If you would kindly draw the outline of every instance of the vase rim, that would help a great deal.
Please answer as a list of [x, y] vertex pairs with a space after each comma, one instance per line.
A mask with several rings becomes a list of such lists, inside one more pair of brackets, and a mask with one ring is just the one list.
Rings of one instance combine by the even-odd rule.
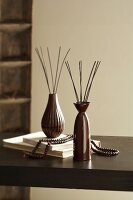
[[57, 93], [49, 93], [49, 95], [57, 95]]
[[74, 105], [85, 104], [90, 104], [90, 102], [78, 102], [74, 103]]

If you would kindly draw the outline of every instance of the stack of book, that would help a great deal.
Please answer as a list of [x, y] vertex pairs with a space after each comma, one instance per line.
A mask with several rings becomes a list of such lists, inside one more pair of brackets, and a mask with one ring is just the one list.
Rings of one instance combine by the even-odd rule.
[[[29, 134], [16, 137], [5, 139], [3, 139], [3, 146], [9, 148], [23, 151], [32, 152], [32, 151], [38, 142], [39, 140], [47, 138], [43, 132], [34, 132], [36, 133], [31, 133]], [[72, 157], [73, 155], [73, 140], [72, 140], [62, 144], [51, 144], [48, 150], [47, 155], [57, 157], [63, 158]], [[47, 142], [41, 142], [40, 146], [39, 147], [36, 152], [36, 153], [43, 154], [47, 145]], [[58, 138], [55, 139], [59, 139], [65, 137], [67, 136], [65, 134], [61, 134]], [[98, 146], [100, 146], [100, 141], [95, 141]]]
[[[25, 135], [20, 136], [6, 139], [3, 139], [3, 146], [6, 147], [23, 151], [33, 152], [32, 151], [40, 139], [42, 139], [46, 138], [45, 134], [42, 132], [35, 132], [37, 133], [32, 133]], [[71, 139], [71, 141], [61, 144], [54, 144], [50, 145], [49, 149], [47, 153], [47, 155], [58, 157], [65, 158], [72, 156], [73, 156], [73, 142]], [[37, 151], [37, 153], [43, 154], [47, 144], [46, 142], [42, 142]], [[59, 139], [64, 137], [67, 135], [61, 134], [62, 135], [55, 139]]]

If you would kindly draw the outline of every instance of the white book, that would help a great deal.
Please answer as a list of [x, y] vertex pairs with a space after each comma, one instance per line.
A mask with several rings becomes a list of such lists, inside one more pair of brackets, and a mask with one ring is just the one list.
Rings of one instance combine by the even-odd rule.
[[[47, 139], [47, 138], [43, 132], [37, 132], [37, 133], [33, 135], [32, 133], [30, 136], [30, 134], [23, 137], [23, 142], [26, 143], [27, 143], [34, 146], [39, 142], [39, 140], [43, 139]], [[49, 147], [49, 149], [53, 151], [55, 150], [59, 150], [72, 149], [73, 151], [73, 140], [60, 144], [51, 144]], [[47, 144], [47, 142], [41, 142], [40, 147], [40, 148], [44, 148], [42, 149], [46, 148]], [[65, 134], [61, 134], [60, 136], [55, 139], [58, 139], [65, 138], [66, 136]]]
[[[35, 132], [37, 133], [33, 133], [25, 135], [15, 137], [6, 139], [3, 139], [3, 146], [8, 148], [24, 151], [32, 152], [33, 148], [34, 150], [34, 145], [33, 145], [23, 142], [23, 138], [25, 137], [26, 138], [30, 138], [34, 137], [39, 134], [41, 136], [43, 132]], [[73, 156], [73, 148], [66, 148], [68, 149], [56, 150], [48, 150], [47, 155], [56, 157], [65, 158]], [[36, 152], [42, 154], [43, 154], [45, 149], [40, 147]]]

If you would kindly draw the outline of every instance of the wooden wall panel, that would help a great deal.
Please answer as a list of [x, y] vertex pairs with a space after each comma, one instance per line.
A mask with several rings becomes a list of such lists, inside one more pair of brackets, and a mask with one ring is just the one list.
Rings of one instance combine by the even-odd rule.
[[19, 64], [15, 66], [14, 65], [10, 67], [11, 63], [10, 63], [6, 66], [1, 64], [0, 71], [0, 98], [20, 98], [25, 97], [30, 98], [30, 79], [31, 73], [30, 64], [26, 63], [22, 64], [22, 62], [20, 66], [18, 66]]
[[16, 104], [16, 100], [9, 100], [2, 102], [1, 100], [0, 107], [0, 132], [2, 133], [6, 132], [5, 133], [9, 132], [13, 133], [17, 133], [17, 135], [22, 135], [20, 134], [28, 133], [30, 130], [30, 110], [30, 104], [28, 99], [26, 103], [26, 100], [21, 99], [20, 98]]
[[[12, 138], [12, 133], [19, 135], [30, 132], [30, 114], [31, 80], [31, 42], [32, 20], [32, 0], [0, 0], [0, 133], [10, 133]], [[6, 187], [2, 186], [4, 187], [0, 187], [0, 200], [29, 200], [30, 198], [29, 188], [21, 187]]]
[[9, 22], [12, 23], [23, 22], [21, 23], [26, 22], [31, 22], [32, 18], [32, 11], [31, 13], [32, 7], [32, 0], [0, 0], [1, 11], [0, 22], [5, 23]]
[[21, 26], [19, 31], [17, 30], [12, 30], [12, 26], [11, 25], [6, 28], [11, 30], [2, 30], [0, 34], [0, 42], [1, 40], [0, 47], [0, 60], [8, 61], [11, 60], [13, 61], [18, 60], [20, 61], [25, 60], [30, 60], [31, 58], [31, 31], [30, 29], [26, 30], [21, 30]]

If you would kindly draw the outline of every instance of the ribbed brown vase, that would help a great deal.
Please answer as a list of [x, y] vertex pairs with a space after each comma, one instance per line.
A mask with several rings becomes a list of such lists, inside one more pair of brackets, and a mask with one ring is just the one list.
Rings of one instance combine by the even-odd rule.
[[64, 129], [64, 125], [65, 123], [63, 114], [60, 107], [57, 94], [49, 94], [48, 102], [44, 113], [42, 119], [41, 123], [42, 129], [46, 136], [50, 138], [55, 138], [59, 136], [63, 131]]
[[78, 111], [79, 112], [76, 118], [74, 126], [74, 160], [79, 161], [90, 160], [91, 158], [91, 148], [90, 131], [90, 127], [89, 120], [85, 112], [86, 112], [87, 109], [89, 105], [89, 102], [84, 102], [80, 103], [76, 103], [74, 104]]

